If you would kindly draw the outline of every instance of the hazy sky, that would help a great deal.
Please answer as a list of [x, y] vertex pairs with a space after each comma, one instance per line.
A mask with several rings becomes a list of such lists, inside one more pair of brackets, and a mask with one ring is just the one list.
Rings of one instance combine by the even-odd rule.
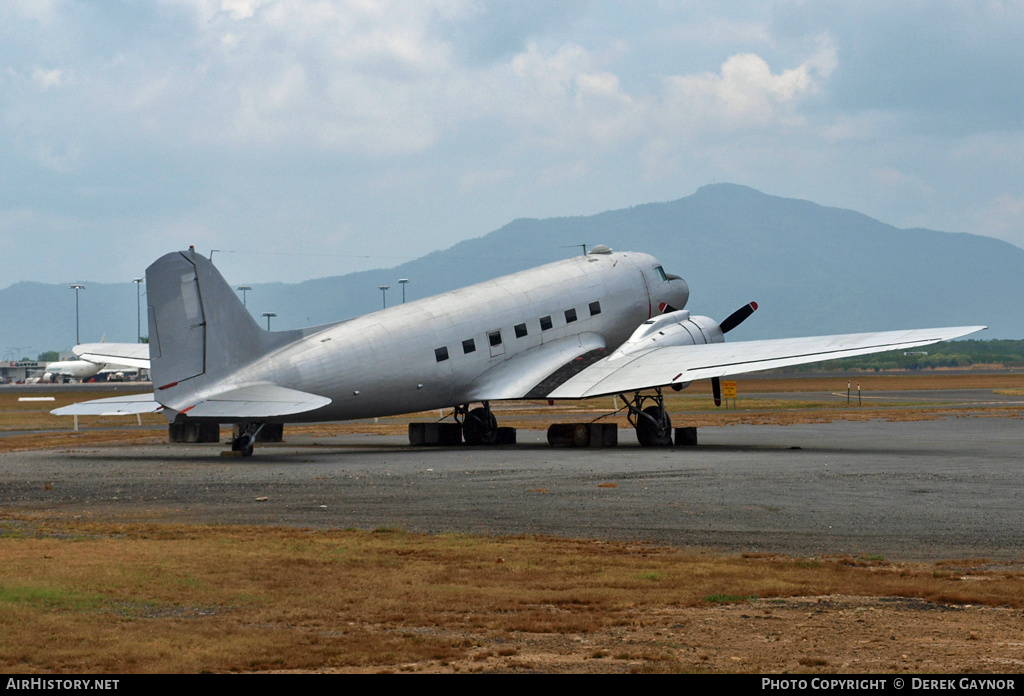
[[221, 249], [215, 260], [232, 282], [292, 281], [390, 265], [488, 232], [516, 218], [577, 215], [688, 196], [707, 182], [735, 182], [773, 194], [858, 210], [890, 224], [991, 235], [1024, 246], [1024, 2], [949, 1], [774, 2], [479, 0], [2, 0], [0, 12], [0, 288], [21, 280], [128, 282], [161, 254], [193, 244], [204, 254]]

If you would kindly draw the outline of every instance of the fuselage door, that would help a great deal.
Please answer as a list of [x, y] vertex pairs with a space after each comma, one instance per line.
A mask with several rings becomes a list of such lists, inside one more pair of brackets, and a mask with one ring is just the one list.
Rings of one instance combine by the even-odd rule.
[[491, 357], [496, 357], [505, 353], [505, 349], [500, 329], [496, 331], [489, 332], [487, 334]]

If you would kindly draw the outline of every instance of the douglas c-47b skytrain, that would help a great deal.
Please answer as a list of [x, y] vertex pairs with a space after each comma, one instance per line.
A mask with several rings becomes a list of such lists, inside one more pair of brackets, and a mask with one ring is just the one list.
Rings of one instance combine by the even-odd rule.
[[[155, 393], [84, 402], [52, 411], [59, 416], [162, 411], [171, 423], [237, 423], [240, 427], [231, 449], [250, 455], [258, 432], [267, 423], [334, 421], [452, 408], [467, 444], [495, 443], [498, 429], [490, 402], [517, 399], [578, 399], [607, 395], [621, 395], [642, 446], [671, 445], [673, 430], [661, 396], [663, 388], [681, 389], [693, 380], [711, 378], [717, 401], [720, 377], [817, 361], [916, 347], [965, 335], [986, 327], [974, 326], [724, 343], [724, 335], [757, 309], [751, 302], [721, 322], [686, 311], [689, 289], [683, 278], [667, 273], [654, 257], [597, 246], [587, 254], [332, 324], [288, 331], [266, 331], [260, 327], [209, 260], [191, 250], [164, 255], [147, 269], [151, 374]], [[116, 360], [116, 344], [90, 344], [76, 352]]]

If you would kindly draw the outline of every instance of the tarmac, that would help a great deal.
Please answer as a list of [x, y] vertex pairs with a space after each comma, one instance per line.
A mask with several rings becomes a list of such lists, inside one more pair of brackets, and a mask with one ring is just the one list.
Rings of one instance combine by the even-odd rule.
[[1024, 561], [1024, 478], [1021, 474], [1024, 421], [1018, 417], [950, 417], [908, 422], [863, 421], [784, 426], [701, 427], [697, 448], [640, 449], [630, 431], [620, 431], [620, 447], [605, 449], [549, 448], [543, 431], [519, 430], [517, 445], [497, 448], [411, 448], [406, 438], [363, 435], [316, 438], [285, 433], [286, 443], [258, 446], [252, 458], [221, 458], [224, 444], [109, 447], [6, 453], [0, 458], [0, 520], [38, 511], [50, 518], [373, 529], [394, 528], [411, 532], [501, 535], [535, 535], [640, 541], [732, 553], [763, 553], [809, 556], [847, 554], [903, 561], [978, 558], [1015, 562]]

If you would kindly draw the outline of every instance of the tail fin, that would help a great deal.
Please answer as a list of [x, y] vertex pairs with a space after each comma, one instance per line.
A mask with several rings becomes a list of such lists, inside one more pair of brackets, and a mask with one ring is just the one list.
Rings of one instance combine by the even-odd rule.
[[172, 408], [179, 395], [187, 400], [205, 386], [210, 385], [273, 350], [300, 338], [303, 331], [272, 332], [261, 329], [232, 289], [208, 259], [191, 250], [166, 254], [147, 268], [146, 275], [149, 321], [151, 372], [158, 400]]

